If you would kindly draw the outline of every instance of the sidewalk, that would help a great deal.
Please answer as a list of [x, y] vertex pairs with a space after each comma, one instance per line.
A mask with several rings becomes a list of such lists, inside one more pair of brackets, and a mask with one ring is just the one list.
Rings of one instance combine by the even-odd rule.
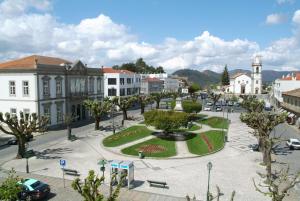
[[[28, 174], [19, 172], [16, 174], [22, 178], [34, 178], [38, 180], [42, 181], [50, 185], [51, 189], [51, 193], [49, 197], [51, 201], [81, 201], [84, 199], [76, 191], [72, 189], [71, 185], [72, 181], [65, 179], [65, 189], [63, 183], [63, 179], [59, 178], [52, 177], [39, 175], [35, 174]], [[118, 198], [119, 201], [156, 201], [186, 201], [186, 198], [181, 198], [165, 195], [155, 194], [146, 192], [142, 192], [133, 190], [129, 190], [126, 188], [122, 188]], [[101, 185], [101, 192], [107, 197], [109, 194], [109, 186], [105, 185]], [[0, 176], [0, 182], [3, 180]]]

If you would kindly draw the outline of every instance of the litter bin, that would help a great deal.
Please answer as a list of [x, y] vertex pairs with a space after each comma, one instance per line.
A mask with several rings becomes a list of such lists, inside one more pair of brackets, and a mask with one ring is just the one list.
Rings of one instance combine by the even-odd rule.
[[142, 151], [139, 151], [138, 154], [139, 154], [139, 158], [142, 159], [144, 158], [144, 155]]

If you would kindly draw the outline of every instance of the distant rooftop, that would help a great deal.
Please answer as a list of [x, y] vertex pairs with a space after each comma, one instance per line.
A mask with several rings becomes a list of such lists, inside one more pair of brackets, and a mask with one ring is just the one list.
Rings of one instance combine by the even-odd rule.
[[296, 73], [295, 76], [292, 72], [292, 74], [289, 74], [285, 76], [283, 75], [281, 79], [279, 80], [300, 80], [300, 73]]
[[110, 67], [104, 67], [103, 69], [103, 73], [111, 73], [126, 74], [133, 74], [135, 73], [127, 70], [122, 70], [114, 69]]
[[300, 88], [296, 89], [290, 91], [288, 91], [281, 93], [284, 95], [296, 97], [300, 97]]
[[67, 60], [55, 57], [42, 56], [38, 55], [33, 55], [31, 56], [30, 56], [22, 58], [15, 60], [8, 61], [6, 62], [0, 63], [0, 69], [36, 69], [38, 64], [45, 65], [54, 65], [58, 66], [62, 64], [70, 64], [73, 62], [67, 61]]

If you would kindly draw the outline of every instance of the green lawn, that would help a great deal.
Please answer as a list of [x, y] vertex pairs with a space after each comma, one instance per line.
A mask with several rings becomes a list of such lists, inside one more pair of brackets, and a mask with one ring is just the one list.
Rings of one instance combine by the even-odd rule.
[[201, 129], [201, 127], [195, 124], [193, 124], [191, 128], [184, 128], [173, 130], [173, 132], [180, 132], [191, 131], [195, 131]]
[[[224, 145], [224, 134], [222, 134], [222, 131], [210, 130], [212, 131], [207, 131], [207, 132], [199, 134], [189, 134], [195, 136], [190, 138], [186, 141], [187, 143], [187, 145], [190, 152], [197, 155], [204, 155], [210, 153], [212, 153], [221, 149]], [[207, 144], [203, 138], [200, 136], [204, 134], [207, 138], [212, 147], [212, 150], [209, 151], [209, 148]]]
[[229, 122], [225, 119], [221, 117], [211, 117], [206, 119], [202, 119], [196, 122], [204, 124], [206, 124], [213, 128], [223, 128], [223, 125], [225, 129], [227, 129], [229, 125]]
[[107, 147], [114, 147], [122, 145], [148, 136], [152, 134], [152, 131], [150, 130], [145, 126], [132, 126], [122, 131], [110, 136], [106, 137], [103, 141], [103, 145]]
[[125, 154], [130, 155], [138, 156], [138, 152], [142, 149], [140, 149], [141, 147], [150, 146], [154, 147], [157, 147], [161, 149], [163, 149], [156, 152], [144, 152], [145, 157], [168, 157], [175, 156], [176, 154], [176, 152], [175, 141], [162, 139], [160, 138], [154, 138], [152, 139], [147, 141], [128, 147], [121, 150], [121, 152]]
[[201, 114], [197, 114], [196, 116], [197, 118], [202, 119], [208, 116], [209, 115]]

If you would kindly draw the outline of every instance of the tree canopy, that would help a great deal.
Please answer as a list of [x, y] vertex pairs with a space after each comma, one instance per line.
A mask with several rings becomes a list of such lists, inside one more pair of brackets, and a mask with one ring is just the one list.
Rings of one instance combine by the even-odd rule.
[[228, 72], [227, 65], [225, 65], [224, 70], [221, 76], [221, 80], [222, 86], [225, 86], [230, 84], [229, 73]]
[[165, 72], [162, 66], [155, 67], [147, 64], [143, 59], [144, 58], [138, 58], [135, 63], [131, 62], [129, 63], [125, 63], [119, 66], [120, 65], [114, 65], [113, 68], [116, 69], [123, 70], [127, 70], [138, 73], [165, 73]]

